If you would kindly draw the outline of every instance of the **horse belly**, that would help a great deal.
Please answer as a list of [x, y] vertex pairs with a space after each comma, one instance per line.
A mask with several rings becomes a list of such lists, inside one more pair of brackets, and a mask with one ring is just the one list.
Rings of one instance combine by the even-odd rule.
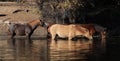
[[21, 35], [19, 36], [25, 35], [25, 31], [19, 31], [15, 33], [17, 34], [15, 35]]
[[21, 35], [19, 36], [25, 35], [25, 29], [23, 28], [19, 29], [21, 28], [19, 28], [15, 30], [16, 35]]

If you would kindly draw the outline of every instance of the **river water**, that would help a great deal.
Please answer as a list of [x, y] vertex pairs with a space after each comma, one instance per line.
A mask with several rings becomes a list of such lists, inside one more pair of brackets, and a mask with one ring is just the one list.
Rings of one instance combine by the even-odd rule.
[[92, 40], [80, 39], [75, 41], [69, 40], [60, 39], [56, 41], [55, 40], [35, 38], [31, 39], [21, 38], [9, 39], [11, 38], [0, 38], [0, 61], [116, 61], [114, 60], [119, 59], [120, 47], [120, 38], [111, 38], [99, 40], [100, 39]]

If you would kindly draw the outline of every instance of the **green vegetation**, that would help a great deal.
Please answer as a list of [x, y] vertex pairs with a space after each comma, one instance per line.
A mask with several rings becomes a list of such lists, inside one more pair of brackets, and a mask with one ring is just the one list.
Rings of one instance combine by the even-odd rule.
[[[110, 1], [106, 0], [36, 0], [37, 6], [38, 4], [39, 9], [41, 12], [43, 16], [43, 18], [47, 19], [46, 20], [48, 19], [55, 22], [60, 23], [65, 23], [69, 21], [70, 24], [71, 23], [87, 23], [91, 20], [95, 19], [98, 20], [107, 20], [105, 19], [110, 20], [107, 18], [111, 16], [118, 15], [120, 15], [119, 11], [120, 1], [120, 0], [108, 0]], [[100, 18], [101, 19], [96, 19], [96, 18]], [[88, 20], [89, 18], [89, 21], [86, 21]], [[108, 17], [106, 17], [107, 15]], [[102, 19], [103, 17], [104, 19]], [[67, 19], [68, 21], [66, 21]], [[119, 13], [116, 13], [117, 12]], [[98, 22], [99, 24], [99, 21]]]

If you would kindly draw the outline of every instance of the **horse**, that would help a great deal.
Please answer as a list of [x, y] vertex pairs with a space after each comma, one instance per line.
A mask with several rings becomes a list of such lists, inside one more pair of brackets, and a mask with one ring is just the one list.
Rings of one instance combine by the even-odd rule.
[[93, 36], [96, 31], [94, 24], [76, 24], [76, 26], [80, 26], [85, 28], [89, 30], [91, 36], [92, 35]]
[[99, 32], [99, 34], [100, 34], [102, 39], [105, 38], [106, 38], [106, 36], [107, 32], [106, 34], [107, 28], [104, 27], [96, 24], [94, 25], [97, 32]]
[[76, 24], [63, 25], [65, 24], [55, 24], [51, 25], [48, 29], [49, 34], [50, 33], [53, 40], [55, 39], [56, 35], [58, 35], [60, 37], [68, 37], [69, 41], [70, 40], [76, 36], [84, 36], [88, 38], [88, 39], [92, 39], [92, 35], [91, 37], [89, 30], [83, 27], [75, 25]]
[[[93, 38], [95, 36], [99, 36], [100, 37], [105, 38], [106, 32], [106, 28], [103, 27], [99, 25], [95, 24], [77, 24], [77, 26], [80, 26], [85, 28], [89, 30], [91, 36], [92, 34]], [[96, 34], [97, 34], [98, 35], [96, 35]]]
[[26, 35], [26, 37], [30, 38], [35, 29], [39, 26], [39, 25], [44, 26], [44, 22], [42, 20], [38, 19], [31, 21], [27, 23], [22, 24], [20, 23], [9, 23], [8, 32], [9, 35], [10, 33], [12, 39], [15, 35], [20, 35], [21, 36]]

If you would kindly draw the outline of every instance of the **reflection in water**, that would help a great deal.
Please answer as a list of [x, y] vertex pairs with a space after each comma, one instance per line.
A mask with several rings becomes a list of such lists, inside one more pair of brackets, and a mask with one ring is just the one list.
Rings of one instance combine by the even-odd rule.
[[74, 60], [72, 61], [79, 60], [84, 60], [85, 61], [87, 57], [86, 58], [86, 54], [90, 52], [91, 51], [92, 41], [88, 40], [87, 41], [85, 40], [79, 40], [75, 41], [69, 40], [70, 41], [66, 40], [57, 40], [59, 41], [52, 40], [49, 46], [50, 46], [50, 52], [49, 53], [50, 57], [50, 61], [58, 61], [58, 60], [62, 61], [66, 61], [67, 59], [67, 61], [71, 60], [69, 61]]
[[[79, 40], [75, 41], [69, 40], [60, 40], [54, 41], [56, 40], [52, 40], [46, 41], [48, 40], [34, 39], [30, 39], [20, 38], [17, 38], [13, 39], [0, 39], [0, 61], [104, 61], [99, 59], [103, 59], [100, 57], [104, 57], [103, 52], [105, 52], [105, 40], [101, 41], [102, 40]], [[31, 41], [33, 42], [30, 42]]]
[[0, 60], [2, 61], [7, 60], [14, 61], [14, 53], [13, 55], [14, 51], [14, 50], [10, 48], [10, 47], [7, 42], [7, 40], [2, 40], [4, 39], [1, 40], [0, 38]]
[[14, 45], [15, 49], [15, 53], [14, 51], [15, 55], [15, 61], [21, 61], [25, 60], [29, 60], [31, 59], [27, 59], [31, 57], [31, 44], [27, 42], [31, 40], [27, 39], [15, 39], [15, 47]]
[[88, 61], [107, 61], [105, 56], [106, 48], [106, 44], [105, 46], [106, 42], [105, 43], [106, 40], [105, 39], [99, 40], [101, 39], [96, 39], [92, 40], [92, 52], [91, 53], [93, 54], [88, 55]]
[[[43, 40], [34, 40], [28, 39], [22, 38], [24, 39], [11, 39], [0, 41], [1, 45], [0, 43], [0, 60], [5, 61], [48, 61], [47, 58], [47, 41]], [[31, 41], [32, 41], [32, 43], [28, 42]]]

